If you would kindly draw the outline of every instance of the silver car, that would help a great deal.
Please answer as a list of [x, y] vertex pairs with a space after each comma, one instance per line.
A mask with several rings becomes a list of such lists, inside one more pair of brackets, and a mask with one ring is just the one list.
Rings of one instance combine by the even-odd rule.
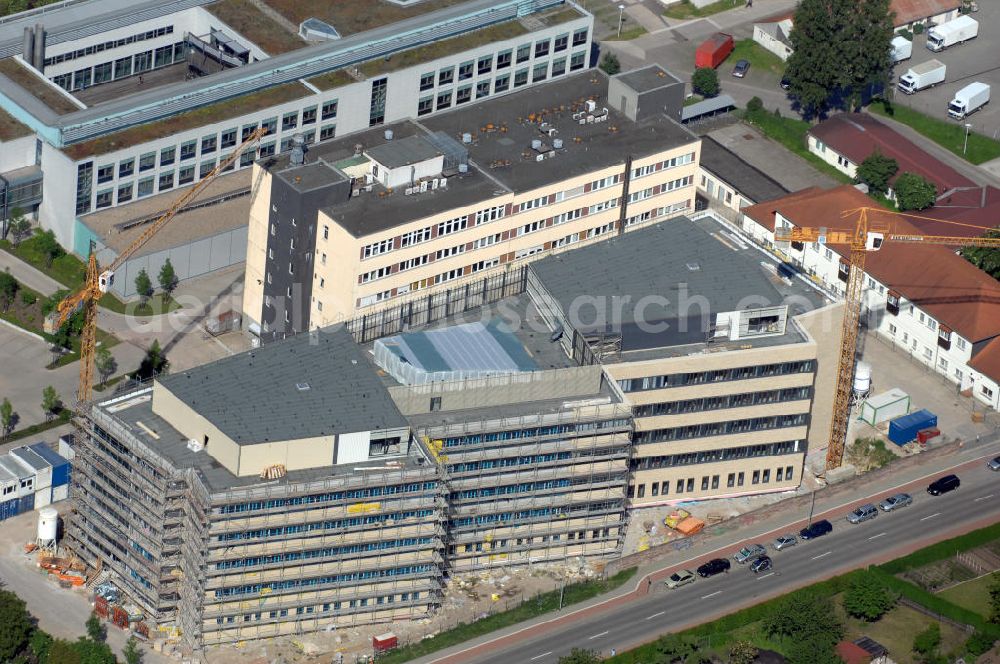
[[793, 546], [797, 544], [797, 539], [795, 535], [791, 534], [787, 534], [780, 536], [774, 541], [772, 546], [776, 551], [780, 551], [786, 548]]
[[735, 561], [739, 564], [744, 564], [757, 557], [766, 554], [766, 550], [762, 545], [754, 543], [746, 546], [740, 549], [734, 556]]
[[987, 462], [987, 466], [990, 470], [995, 471], [1000, 471], [1000, 457], [996, 457]]
[[667, 588], [674, 589], [693, 582], [696, 578], [694, 573], [688, 570], [681, 570], [670, 575], [664, 582]]
[[880, 502], [878, 507], [885, 512], [890, 512], [899, 508], [907, 506], [912, 503], [912, 497], [906, 493], [901, 493], [890, 497]]
[[878, 511], [874, 504], [865, 504], [850, 512], [847, 518], [848, 523], [858, 524], [877, 517]]

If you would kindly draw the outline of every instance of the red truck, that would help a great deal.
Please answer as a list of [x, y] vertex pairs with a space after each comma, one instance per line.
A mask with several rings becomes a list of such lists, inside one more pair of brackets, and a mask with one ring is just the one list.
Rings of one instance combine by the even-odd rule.
[[696, 68], [710, 67], [714, 69], [718, 67], [734, 49], [734, 41], [732, 36], [725, 33], [719, 32], [712, 35], [697, 47], [695, 57], [695, 64]]

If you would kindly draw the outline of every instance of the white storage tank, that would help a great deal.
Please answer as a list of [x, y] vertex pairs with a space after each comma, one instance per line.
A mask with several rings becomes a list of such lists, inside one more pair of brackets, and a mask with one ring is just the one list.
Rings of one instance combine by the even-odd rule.
[[50, 542], [55, 543], [58, 531], [58, 513], [56, 509], [50, 507], [46, 507], [39, 510], [38, 524], [37, 529], [37, 538], [40, 543], [46, 543]]
[[860, 361], [857, 365], [854, 380], [853, 388], [856, 395], [865, 395], [870, 391], [871, 385], [871, 365]]

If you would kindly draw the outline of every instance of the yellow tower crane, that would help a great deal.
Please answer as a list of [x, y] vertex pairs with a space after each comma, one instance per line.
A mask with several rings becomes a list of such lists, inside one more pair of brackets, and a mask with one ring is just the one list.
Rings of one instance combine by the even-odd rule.
[[205, 177], [192, 187], [146, 229], [103, 270], [97, 263], [95, 253], [91, 251], [88, 261], [85, 280], [80, 289], [66, 297], [58, 304], [55, 328], [61, 326], [78, 308], [83, 307], [84, 319], [80, 343], [80, 379], [77, 395], [79, 405], [90, 401], [92, 393], [96, 336], [97, 305], [102, 296], [107, 293], [113, 281], [115, 271], [174, 218], [177, 213], [191, 202], [224, 171], [238, 159], [247, 148], [266, 134], [267, 130], [262, 127], [253, 132], [224, 160]]
[[[842, 463], [849, 420], [862, 302], [866, 256], [868, 252], [878, 251], [885, 242], [964, 247], [1000, 247], [1000, 237], [932, 236], [896, 229], [892, 217], [903, 217], [977, 228], [985, 232], [987, 228], [905, 213], [893, 212], [880, 208], [862, 207], [843, 212], [842, 217], [856, 216], [855, 229], [840, 229], [800, 227], [775, 229], [775, 241], [849, 245], [849, 272], [845, 294], [845, 309], [842, 327], [841, 344], [835, 396], [826, 461], [826, 470], [838, 468]], [[883, 219], [871, 220], [876, 214]]]

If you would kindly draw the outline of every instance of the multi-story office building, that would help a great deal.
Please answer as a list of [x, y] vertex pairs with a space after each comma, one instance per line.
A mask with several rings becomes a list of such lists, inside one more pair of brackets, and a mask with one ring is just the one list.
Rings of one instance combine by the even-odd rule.
[[[446, 556], [450, 570], [460, 571], [547, 561], [565, 561], [573, 557], [604, 558], [620, 555], [627, 525], [626, 494], [631, 449], [630, 412], [607, 381], [600, 366], [577, 366], [549, 336], [483, 311], [489, 320], [391, 336], [374, 342], [373, 355], [392, 383], [388, 390], [430, 458], [435, 460], [447, 497], [448, 534]], [[524, 318], [533, 307], [525, 294], [506, 300], [504, 309]]]
[[[290, 148], [294, 133], [312, 143], [406, 118], [430, 116], [454, 106], [512, 92], [590, 65], [592, 15], [563, 0], [472, 0], [455, 4], [431, 0], [405, 10], [357, 12], [356, 3], [328, 3], [325, 14], [303, 22], [298, 35], [285, 26], [302, 20], [286, 3], [272, 10], [286, 14], [280, 22], [247, 2], [197, 0], [165, 1], [84, 0], [67, 6], [16, 16], [0, 25], [0, 108], [12, 117], [0, 123], [0, 153], [20, 135], [32, 136], [31, 150], [18, 148], [18, 162], [0, 161], [0, 177], [21, 168], [33, 168], [35, 186], [45, 180], [57, 195], [27, 197], [22, 202], [64, 245], [85, 256], [93, 240], [101, 248], [103, 239], [86, 224], [87, 214], [190, 185], [204, 177], [254, 129], [264, 126], [269, 135], [237, 162], [236, 170]], [[308, 43], [299, 34], [322, 41]]]
[[756, 250], [723, 234], [711, 219], [669, 221], [530, 265], [527, 289], [569, 353], [582, 361], [598, 361], [632, 410], [635, 424], [629, 493], [632, 506], [792, 489], [799, 485], [806, 451], [817, 362], [817, 342], [794, 319], [822, 304], [822, 297], [805, 285], [780, 277], [772, 264], [762, 263]]
[[249, 232], [244, 299], [244, 318], [264, 341], [409, 301], [510, 266], [692, 210], [700, 140], [679, 124], [684, 85], [656, 65], [609, 78], [599, 71], [568, 77], [531, 90], [431, 118], [408, 121], [318, 146], [305, 153], [258, 163]]
[[418, 618], [439, 601], [444, 529], [444, 498], [434, 466], [411, 441], [408, 426], [364, 356], [345, 331], [302, 336], [158, 380], [154, 384], [93, 405], [82, 420], [72, 490], [78, 506], [67, 533], [74, 552], [113, 581], [144, 613], [147, 626], [179, 629], [190, 645], [205, 645], [358, 624]]

